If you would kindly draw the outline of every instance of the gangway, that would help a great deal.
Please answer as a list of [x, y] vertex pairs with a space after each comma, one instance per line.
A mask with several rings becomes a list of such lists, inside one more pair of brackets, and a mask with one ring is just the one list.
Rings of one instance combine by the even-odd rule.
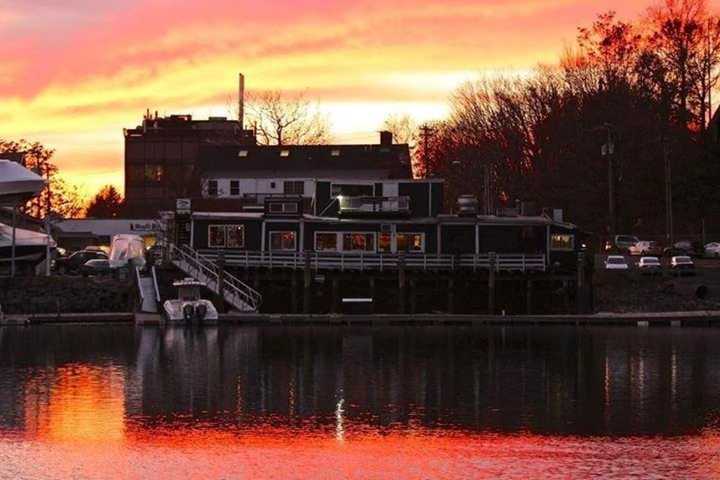
[[155, 269], [154, 265], [148, 273], [141, 273], [140, 268], [136, 267], [135, 271], [138, 288], [140, 304], [140, 311], [146, 313], [157, 313], [160, 302], [160, 297]]
[[240, 312], [257, 312], [262, 301], [261, 294], [230, 273], [220, 268], [215, 262], [188, 246], [178, 246], [174, 244], [169, 244], [169, 255], [173, 264], [182, 271], [196, 280], [203, 282], [209, 289], [217, 294], [222, 293], [223, 299]]

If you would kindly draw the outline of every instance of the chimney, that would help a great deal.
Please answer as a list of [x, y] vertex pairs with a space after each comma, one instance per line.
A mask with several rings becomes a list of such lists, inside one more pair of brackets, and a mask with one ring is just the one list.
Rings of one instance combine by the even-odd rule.
[[241, 73], [239, 73], [238, 94], [238, 108], [239, 106], [238, 115], [238, 119], [240, 126], [241, 132], [244, 128], [244, 88], [245, 90], [244, 81], [244, 75]]
[[391, 146], [393, 143], [393, 136], [392, 132], [388, 131], [380, 131], [380, 145], [385, 146]]

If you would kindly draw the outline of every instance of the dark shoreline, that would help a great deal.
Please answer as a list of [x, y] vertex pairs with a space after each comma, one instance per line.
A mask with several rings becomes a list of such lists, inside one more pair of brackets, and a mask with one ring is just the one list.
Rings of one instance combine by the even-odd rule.
[[[368, 325], [372, 326], [425, 325], [559, 325], [595, 326], [618, 325], [639, 327], [660, 326], [720, 326], [720, 310], [700, 310], [696, 311], [640, 313], [603, 313], [579, 315], [502, 315], [448, 314], [365, 314], [343, 315], [321, 314], [314, 315], [296, 314], [221, 314], [220, 319], [216, 324], [227, 325], [286, 325], [290, 326], [319, 325]], [[142, 325], [169, 325], [160, 314], [135, 314], [131, 312], [105, 313], [19, 314], [8, 315], [0, 322], [0, 326], [13, 326], [55, 324], [115, 324], [122, 323]]]

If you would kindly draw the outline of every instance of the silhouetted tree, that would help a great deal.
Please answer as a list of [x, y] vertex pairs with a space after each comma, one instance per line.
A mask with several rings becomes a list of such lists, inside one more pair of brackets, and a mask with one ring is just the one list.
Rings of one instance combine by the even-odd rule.
[[121, 216], [124, 202], [122, 197], [113, 185], [106, 185], [97, 193], [89, 203], [85, 212], [86, 217], [95, 218], [115, 218]]
[[261, 93], [250, 95], [246, 107], [248, 123], [255, 126], [259, 143], [267, 145], [281, 145], [304, 144], [311, 145], [328, 143], [330, 138], [328, 123], [326, 119], [320, 112], [317, 106], [308, 101], [302, 94], [293, 95], [277, 91], [270, 91]]

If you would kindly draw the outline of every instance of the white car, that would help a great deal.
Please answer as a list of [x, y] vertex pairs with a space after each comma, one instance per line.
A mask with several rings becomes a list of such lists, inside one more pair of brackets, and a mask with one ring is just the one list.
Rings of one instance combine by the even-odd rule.
[[671, 258], [670, 266], [674, 274], [682, 275], [685, 273], [692, 275], [694, 272], [694, 264], [690, 256], [675, 256]]
[[662, 274], [662, 266], [660, 261], [658, 257], [650, 256], [645, 256], [647, 257], [642, 257], [638, 263], [638, 267], [643, 274]]
[[707, 257], [711, 257], [716, 258], [720, 257], [720, 242], [712, 242], [705, 245], [705, 254]]
[[629, 270], [629, 266], [624, 256], [620, 255], [609, 255], [605, 261], [605, 270]]

